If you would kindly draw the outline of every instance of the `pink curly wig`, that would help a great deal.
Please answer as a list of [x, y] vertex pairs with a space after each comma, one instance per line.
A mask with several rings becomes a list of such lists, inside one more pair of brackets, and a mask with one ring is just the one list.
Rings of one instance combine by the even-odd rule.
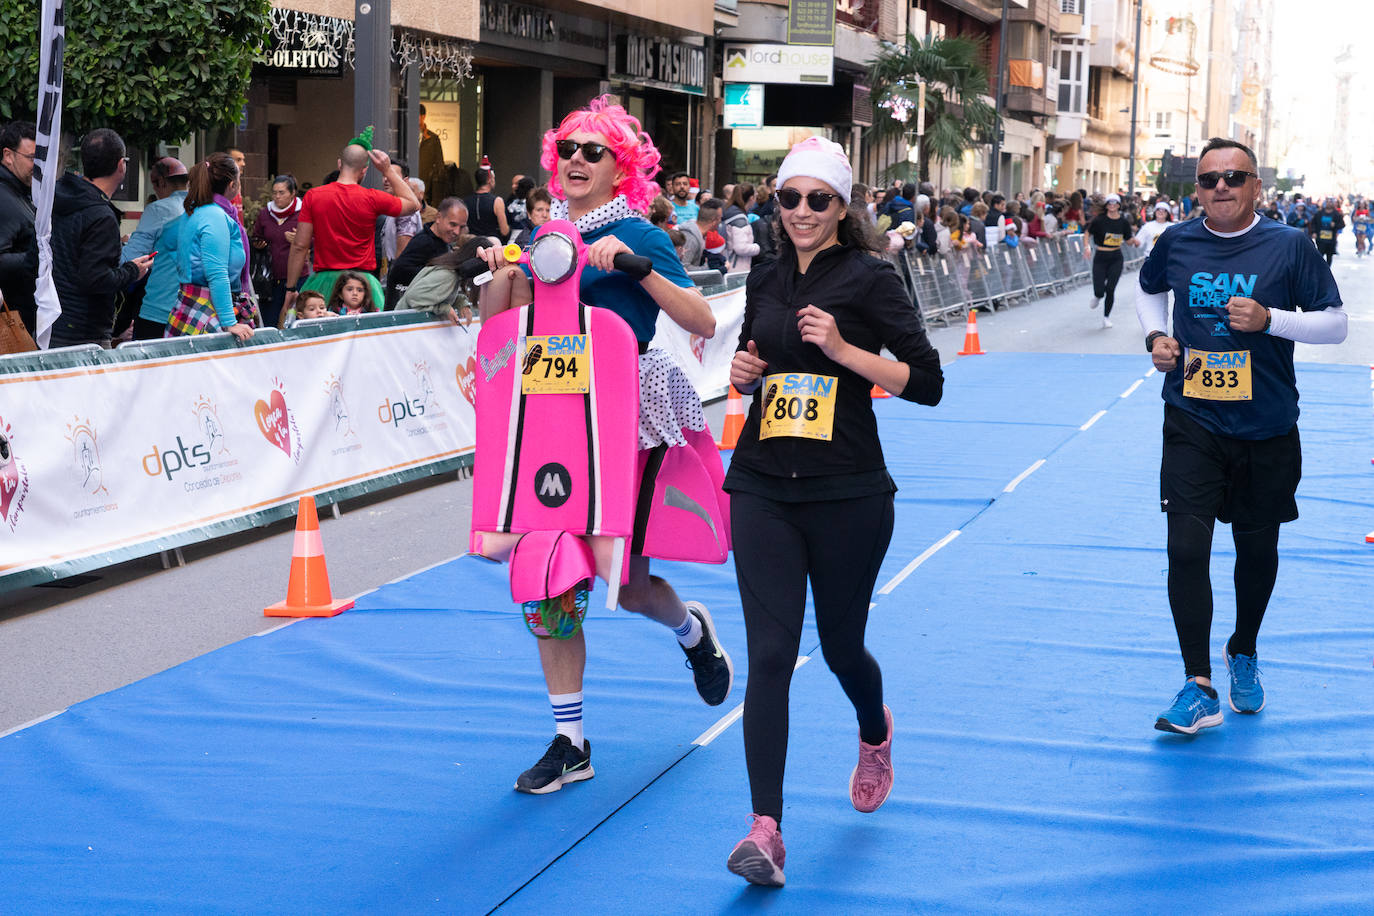
[[557, 128], [546, 132], [543, 137], [540, 165], [552, 174], [549, 184], [549, 191], [560, 199], [567, 199], [557, 173], [558, 158], [554, 143], [577, 131], [592, 132], [606, 137], [618, 167], [625, 176], [616, 188], [616, 193], [625, 195], [630, 208], [640, 212], [647, 212], [653, 199], [661, 193], [661, 187], [651, 179], [660, 171], [661, 155], [648, 135], [642, 131], [640, 122], [607, 95], [592, 100], [586, 108], [570, 112]]

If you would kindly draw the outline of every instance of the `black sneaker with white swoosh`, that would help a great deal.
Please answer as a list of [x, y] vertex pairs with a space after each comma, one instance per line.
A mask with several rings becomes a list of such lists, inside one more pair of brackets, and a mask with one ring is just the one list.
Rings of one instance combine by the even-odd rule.
[[559, 734], [551, 742], [542, 758], [532, 767], [519, 776], [514, 788], [518, 791], [530, 794], [545, 794], [557, 791], [566, 784], [591, 779], [595, 775], [590, 763], [590, 743], [584, 740], [582, 749], [576, 748], [567, 736]]
[[697, 617], [702, 626], [702, 637], [695, 646], [683, 649], [688, 667], [692, 669], [697, 690], [708, 706], [719, 706], [728, 696], [733, 684], [733, 666], [730, 658], [720, 643], [709, 611], [700, 602], [690, 601], [685, 603], [689, 613]]

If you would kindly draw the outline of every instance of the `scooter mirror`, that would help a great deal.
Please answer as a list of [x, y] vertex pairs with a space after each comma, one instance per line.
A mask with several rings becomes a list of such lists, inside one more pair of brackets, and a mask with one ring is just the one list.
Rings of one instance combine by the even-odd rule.
[[555, 232], [546, 232], [538, 237], [531, 246], [529, 254], [530, 267], [537, 279], [546, 284], [554, 284], [562, 282], [573, 274], [577, 266], [577, 248], [573, 240], [563, 233]]

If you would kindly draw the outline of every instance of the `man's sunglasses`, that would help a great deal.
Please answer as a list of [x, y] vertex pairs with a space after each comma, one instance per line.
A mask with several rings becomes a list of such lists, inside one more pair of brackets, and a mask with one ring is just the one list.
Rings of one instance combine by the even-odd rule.
[[1228, 188], [1238, 188], [1244, 185], [1246, 180], [1251, 177], [1258, 178], [1256, 173], [1243, 170], [1227, 170], [1220, 172], [1211, 172], [1201, 173], [1196, 176], [1196, 184], [1203, 189], [1212, 189], [1216, 187], [1219, 181], [1224, 181]]
[[[823, 212], [829, 208], [832, 201], [841, 198], [838, 194], [816, 190], [804, 195], [811, 211], [818, 213]], [[789, 210], [795, 209], [801, 202], [803, 195], [800, 191], [790, 188], [781, 188], [776, 193], [778, 201], [783, 208]]]
[[570, 160], [576, 151], [580, 148], [584, 159], [589, 163], [598, 163], [609, 150], [609, 146], [589, 141], [580, 144], [570, 139], [556, 141], [555, 147], [560, 159]]

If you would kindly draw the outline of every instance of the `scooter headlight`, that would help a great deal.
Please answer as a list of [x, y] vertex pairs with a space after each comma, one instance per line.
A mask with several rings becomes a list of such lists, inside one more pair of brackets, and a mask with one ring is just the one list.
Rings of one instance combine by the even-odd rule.
[[546, 232], [538, 237], [532, 244], [529, 254], [529, 261], [531, 269], [537, 279], [546, 284], [555, 284], [564, 281], [573, 274], [577, 266], [577, 248], [572, 239], [565, 234], [557, 232]]

